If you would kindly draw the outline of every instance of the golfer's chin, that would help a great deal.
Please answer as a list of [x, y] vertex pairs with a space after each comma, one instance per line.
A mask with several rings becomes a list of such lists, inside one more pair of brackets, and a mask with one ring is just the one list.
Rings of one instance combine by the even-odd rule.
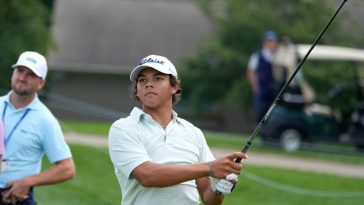
[[13, 92], [20, 96], [25, 96], [30, 95], [30, 92], [29, 91], [24, 89], [20, 89], [15, 87], [14, 89], [13, 87]]
[[143, 106], [144, 108], [153, 109], [157, 108], [159, 104], [155, 102], [146, 102], [148, 103], [143, 103]]
[[151, 109], [156, 109], [154, 108], [160, 107], [161, 104], [159, 100], [155, 99], [154, 99], [148, 98], [150, 99], [144, 99], [142, 102], [144, 107]]

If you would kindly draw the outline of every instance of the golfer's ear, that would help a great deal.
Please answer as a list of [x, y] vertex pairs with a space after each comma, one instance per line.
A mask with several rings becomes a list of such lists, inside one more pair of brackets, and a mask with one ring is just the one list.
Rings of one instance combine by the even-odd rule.
[[179, 89], [180, 91], [180, 83], [178, 82], [173, 86], [172, 87], [172, 94], [176, 94]]
[[42, 79], [41, 80], [38, 85], [38, 91], [42, 89], [45, 85], [46, 81]]

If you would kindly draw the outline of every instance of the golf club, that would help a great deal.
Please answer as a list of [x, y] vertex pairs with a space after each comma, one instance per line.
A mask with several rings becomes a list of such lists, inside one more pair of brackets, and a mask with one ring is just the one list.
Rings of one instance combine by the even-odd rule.
[[[254, 139], [266, 121], [269, 117], [271, 113], [280, 99], [282, 95], [297, 73], [310, 54], [327, 29], [339, 12], [347, 1], [348, 0], [343, 0], [343, 1], [330, 19], [320, 33], [310, 48], [304, 57], [299, 63], [296, 68], [294, 72], [289, 79], [283, 86], [276, 97], [271, 105], [268, 110], [262, 118], [257, 126], [248, 140], [245, 144], [241, 152], [246, 153], [252, 144], [254, 140]], [[240, 163], [242, 159], [243, 158], [239, 158], [235, 159], [235, 162]], [[214, 192], [217, 194], [222, 194], [218, 191]], [[232, 191], [235, 188], [233, 187]]]

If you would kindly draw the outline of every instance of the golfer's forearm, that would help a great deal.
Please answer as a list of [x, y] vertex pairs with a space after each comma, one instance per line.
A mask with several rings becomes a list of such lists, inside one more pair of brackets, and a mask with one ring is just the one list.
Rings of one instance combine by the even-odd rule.
[[203, 197], [204, 201], [203, 199], [204, 205], [219, 205], [223, 202], [224, 196], [225, 195], [220, 195], [218, 196], [214, 193], [213, 192], [210, 187], [210, 189], [207, 191], [206, 191]]
[[201, 197], [201, 199], [204, 205], [219, 205], [223, 202], [224, 196], [225, 195], [216, 195], [212, 190], [210, 180], [208, 177], [204, 177], [196, 180], [197, 186], [198, 189]]
[[145, 162], [133, 170], [132, 175], [145, 187], [164, 187], [171, 186], [187, 181], [199, 178], [209, 176], [209, 163], [205, 163], [189, 165], [165, 165], [157, 164], [150, 162]]
[[59, 183], [73, 178], [75, 174], [75, 169], [73, 161], [70, 157], [69, 159], [65, 159], [46, 170], [42, 172], [37, 175], [29, 176], [25, 178], [29, 183], [32, 186], [37, 186], [51, 184]]

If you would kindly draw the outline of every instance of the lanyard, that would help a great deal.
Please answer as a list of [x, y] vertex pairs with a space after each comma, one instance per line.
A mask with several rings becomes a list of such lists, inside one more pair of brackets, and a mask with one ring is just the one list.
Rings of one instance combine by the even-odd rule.
[[[12, 136], [14, 132], [17, 128], [18, 126], [21, 122], [26, 116], [30, 110], [31, 109], [27, 108], [23, 115], [21, 117], [15, 125], [10, 132], [8, 136], [5, 136], [5, 147]], [[7, 108], [8, 105], [6, 101], [5, 100], [5, 105], [2, 116], [2, 120], [5, 126], [5, 115]]]

